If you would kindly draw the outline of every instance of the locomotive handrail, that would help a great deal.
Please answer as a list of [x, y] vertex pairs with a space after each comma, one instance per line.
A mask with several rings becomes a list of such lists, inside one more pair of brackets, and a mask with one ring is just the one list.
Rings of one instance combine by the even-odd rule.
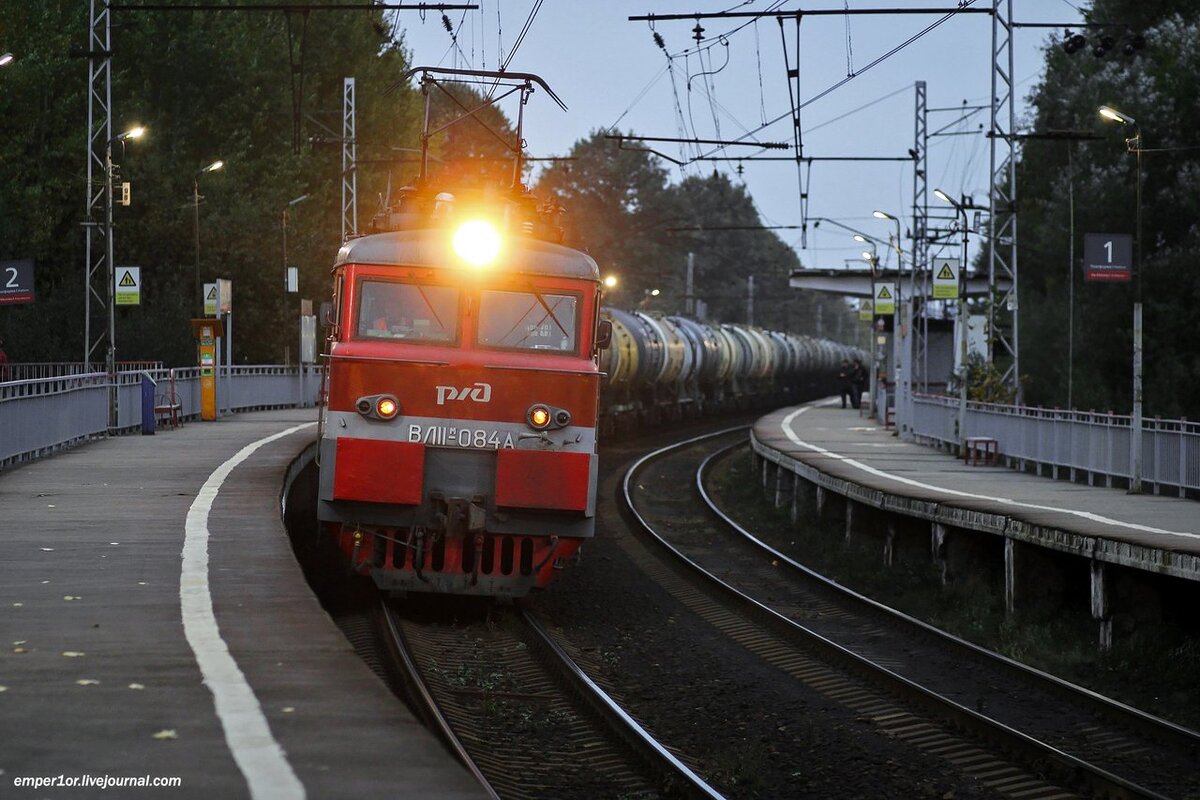
[[451, 362], [436, 360], [428, 360], [374, 356], [345, 355], [341, 354], [321, 354], [321, 357], [332, 359], [389, 362], [420, 364], [439, 366], [449, 366]]
[[529, 371], [541, 373], [554, 373], [580, 375], [592, 375], [605, 376], [606, 373], [596, 370], [557, 368], [548, 368], [539, 366], [519, 365], [509, 365], [489, 364], [484, 366], [485, 369], [495, 369], [510, 370]]

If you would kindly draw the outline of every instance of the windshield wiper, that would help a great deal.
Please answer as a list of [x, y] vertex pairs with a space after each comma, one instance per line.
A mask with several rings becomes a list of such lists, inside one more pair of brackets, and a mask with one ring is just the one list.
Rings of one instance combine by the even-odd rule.
[[530, 290], [541, 305], [563, 334], [569, 338], [572, 335], [566, 329], [555, 315], [554, 312], [546, 302], [541, 293], [534, 287], [530, 287]]

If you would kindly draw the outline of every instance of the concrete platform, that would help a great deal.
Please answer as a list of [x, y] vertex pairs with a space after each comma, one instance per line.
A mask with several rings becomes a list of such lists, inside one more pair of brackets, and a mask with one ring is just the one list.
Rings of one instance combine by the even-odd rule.
[[904, 442], [852, 410], [825, 403], [783, 409], [761, 418], [752, 429], [754, 451], [768, 462], [778, 464], [826, 490], [832, 490], [862, 504], [923, 519], [949, 527], [987, 532], [1105, 563], [1200, 581], [1200, 503], [1190, 500], [1127, 494], [1122, 490], [1093, 487], [1016, 472], [1002, 466], [972, 466], [930, 447]]
[[[315, 437], [314, 410], [281, 410], [238, 415], [213, 423], [191, 423], [174, 431], [104, 440], [0, 474], [0, 764], [0, 796], [193, 798], [482, 797], [485, 793], [358, 658], [312, 595], [294, 558], [280, 519], [280, 494], [287, 466]], [[179, 777], [174, 788], [18, 788], [20, 778]]]

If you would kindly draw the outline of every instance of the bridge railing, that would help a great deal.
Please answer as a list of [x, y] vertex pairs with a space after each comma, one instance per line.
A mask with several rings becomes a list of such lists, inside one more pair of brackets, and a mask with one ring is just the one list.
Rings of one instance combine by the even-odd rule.
[[[916, 394], [913, 401], [912, 432], [920, 439], [956, 449], [964, 436], [986, 436], [996, 439], [1002, 456], [1034, 465], [1039, 472], [1044, 466], [1054, 477], [1085, 478], [1090, 485], [1101, 479], [1107, 486], [1129, 484], [1133, 473], [1131, 443], [1132, 420], [1129, 415], [1096, 412], [969, 402], [961, 438], [958, 429], [958, 399], [953, 397]], [[1142, 484], [1157, 494], [1168, 488], [1183, 496], [1200, 490], [1200, 424], [1186, 419], [1170, 420], [1143, 419], [1142, 448]]]
[[[198, 419], [201, 406], [199, 368], [163, 369], [160, 362], [138, 362], [138, 368], [121, 371], [116, 374], [117, 426], [109, 430], [108, 417], [110, 381], [104, 371], [73, 370], [67, 365], [55, 365], [59, 369], [47, 370], [48, 376], [0, 382], [0, 466], [33, 459], [102, 435], [138, 432], [142, 425], [142, 381], [144, 374], [156, 381], [155, 397], [164, 398], [169, 391], [173, 371], [180, 419]], [[232, 367], [231, 375], [218, 383], [218, 405], [226, 410], [241, 411], [280, 407], [308, 407], [316, 405], [322, 369], [312, 366], [249, 365]]]

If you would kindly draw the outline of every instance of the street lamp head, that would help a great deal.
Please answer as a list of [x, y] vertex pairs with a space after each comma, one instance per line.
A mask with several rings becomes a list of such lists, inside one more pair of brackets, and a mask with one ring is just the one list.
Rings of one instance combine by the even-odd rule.
[[889, 214], [885, 212], [878, 210], [873, 211], [873, 216], [878, 219], [895, 220], [897, 219]]
[[121, 135], [121, 139], [134, 139], [141, 138], [146, 132], [145, 127], [138, 125]]
[[611, 289], [616, 287], [618, 283], [618, 277], [610, 274], [604, 278], [603, 282], [606, 287]]
[[657, 296], [660, 294], [660, 290], [656, 288], [649, 290], [649, 295], [652, 296]]
[[862, 243], [867, 243], [869, 239], [860, 234], [855, 234], [853, 237], [855, 241]]
[[288, 202], [288, 206], [290, 207], [295, 205], [308, 199], [310, 194], [304, 194]]
[[1127, 115], [1108, 106], [1100, 106], [1099, 113], [1102, 117], [1111, 121], [1121, 122], [1123, 124], [1136, 125], [1135, 120]]
[[15, 60], [15, 56], [11, 52], [7, 52], [0, 56], [0, 67], [9, 65]]
[[941, 189], [938, 188], [933, 191], [935, 196], [945, 202], [955, 206], [957, 208], [959, 204]]
[[199, 170], [197, 174], [201, 174], [221, 169], [224, 165], [223, 160], [217, 160]]
[[873, 264], [875, 259], [874, 254], [868, 251], [863, 251], [861, 254], [864, 259], [869, 262]]

